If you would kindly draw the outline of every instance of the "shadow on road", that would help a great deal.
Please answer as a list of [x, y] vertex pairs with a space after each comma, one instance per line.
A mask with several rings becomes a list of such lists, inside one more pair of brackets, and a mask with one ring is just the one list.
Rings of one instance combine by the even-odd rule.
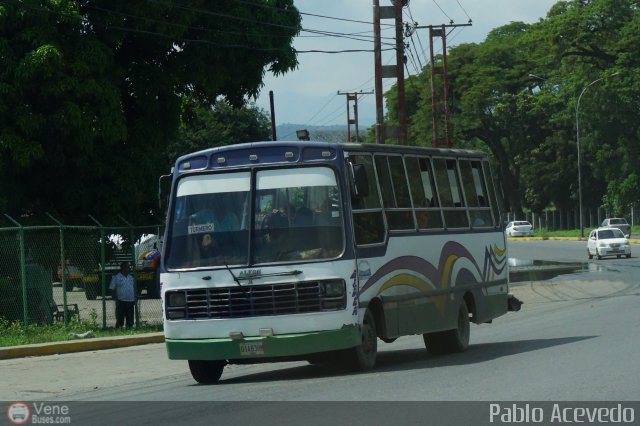
[[[466, 352], [441, 356], [430, 355], [425, 349], [404, 349], [379, 352], [374, 373], [398, 371], [419, 370], [447, 366], [470, 365], [484, 362], [507, 356], [549, 348], [578, 342], [599, 336], [577, 336], [572, 337], [545, 339], [537, 339], [503, 342], [472, 344]], [[280, 381], [303, 380], [353, 374], [367, 374], [371, 372], [361, 373], [354, 373], [342, 367], [328, 364], [320, 364], [318, 365], [305, 365], [275, 370], [226, 379], [222, 378], [218, 385]]]

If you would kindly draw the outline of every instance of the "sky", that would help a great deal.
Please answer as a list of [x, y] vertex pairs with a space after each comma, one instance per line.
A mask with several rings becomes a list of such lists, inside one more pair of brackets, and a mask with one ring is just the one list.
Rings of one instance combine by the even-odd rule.
[[[279, 78], [267, 71], [264, 81], [264, 86], [256, 102], [257, 106], [270, 112], [269, 91], [274, 91], [275, 124], [300, 124], [308, 126], [346, 125], [346, 96], [336, 92], [372, 92], [374, 88], [374, 70], [372, 8], [373, 0], [294, 0], [294, 4], [302, 14], [302, 29], [326, 31], [345, 34], [359, 33], [353, 37], [367, 39], [362, 41], [339, 37], [318, 36], [315, 32], [302, 31], [293, 43], [297, 50], [326, 50], [333, 51], [357, 49], [369, 52], [331, 54], [325, 53], [298, 53], [299, 67]], [[492, 29], [517, 21], [533, 23], [545, 17], [548, 11], [558, 0], [411, 0], [404, 10], [404, 22], [415, 21], [420, 26], [448, 24], [451, 20], [456, 24], [466, 24], [471, 19], [472, 25], [454, 29], [447, 35], [447, 44], [449, 48], [462, 43], [481, 43]], [[419, 69], [427, 63], [429, 55], [428, 29], [417, 29], [413, 36], [407, 66], [410, 74], [417, 74]], [[362, 94], [358, 100], [358, 118], [360, 126], [369, 126], [375, 122], [375, 96]], [[393, 20], [381, 20], [383, 48], [388, 47], [383, 43], [394, 43], [395, 31], [392, 25]], [[389, 51], [382, 54], [382, 65], [395, 65], [395, 52]], [[395, 79], [383, 79], [384, 90], [394, 84]], [[381, 6], [391, 6], [390, 0], [379, 0]], [[434, 42], [441, 45], [440, 39], [436, 38]]]

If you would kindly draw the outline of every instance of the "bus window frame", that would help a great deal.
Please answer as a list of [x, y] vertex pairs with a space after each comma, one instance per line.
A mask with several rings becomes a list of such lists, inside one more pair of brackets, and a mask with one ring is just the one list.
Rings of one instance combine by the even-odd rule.
[[[398, 207], [398, 199], [396, 187], [389, 159], [392, 158], [399, 158], [404, 175], [404, 183], [408, 189], [408, 178], [406, 168], [404, 161], [404, 155], [401, 153], [395, 154], [382, 152], [373, 154], [374, 160], [374, 165], [376, 169], [376, 179], [380, 190], [379, 194], [381, 198], [386, 227], [388, 232], [393, 234], [398, 233], [414, 233], [418, 229], [416, 217], [410, 190], [408, 190], [409, 202], [409, 207]], [[382, 159], [386, 168], [388, 178], [393, 199], [393, 207], [386, 206], [382, 192], [382, 186], [378, 169], [378, 159]], [[389, 220], [387, 216], [387, 212], [392, 214], [409, 213], [413, 222], [411, 227], [398, 229], [396, 228], [392, 229], [389, 224]]]
[[[167, 214], [167, 231], [173, 236], [174, 216], [178, 198], [177, 193], [180, 180], [196, 176], [201, 176], [232, 173], [249, 172], [249, 207], [250, 211], [255, 211], [256, 177], [258, 172], [267, 170], [282, 169], [293, 169], [323, 167], [330, 168], [336, 179], [336, 186], [338, 190], [339, 199], [338, 203], [340, 207], [342, 215], [340, 219], [342, 231], [342, 251], [336, 256], [324, 259], [316, 259], [315, 262], [329, 262], [342, 258], [349, 249], [347, 245], [348, 241], [347, 234], [348, 230], [347, 215], [351, 213], [345, 208], [344, 197], [349, 196], [349, 193], [342, 194], [346, 191], [352, 191], [345, 180], [345, 189], [343, 190], [341, 177], [343, 174], [338, 166], [330, 162], [319, 164], [306, 163], [300, 164], [277, 164], [231, 167], [227, 169], [213, 169], [209, 168], [185, 171], [176, 171], [172, 176], [172, 190], [170, 194], [170, 201]], [[252, 245], [253, 234], [256, 225], [255, 221], [256, 217], [253, 213], [248, 224], [248, 253], [247, 262], [233, 266], [248, 267], [256, 265], [267, 265], [271, 264], [255, 262], [254, 255], [255, 249]], [[185, 267], [175, 268], [166, 267], [167, 272], [197, 271], [202, 270], [225, 269], [226, 265]], [[164, 245], [166, 250], [170, 251], [172, 243], [168, 240]], [[296, 263], [300, 260], [290, 260], [277, 263]], [[351, 202], [349, 202], [349, 210], [351, 210]]]
[[[373, 179], [377, 194], [378, 203], [378, 207], [364, 208], [355, 208], [353, 194], [349, 193], [349, 208], [350, 212], [353, 243], [355, 247], [360, 248], [380, 247], [387, 244], [389, 237], [389, 233], [381, 192], [380, 184], [378, 180], [375, 161], [373, 152], [365, 151], [354, 151], [344, 150], [345, 161], [351, 163], [352, 157], [360, 156], [369, 158], [374, 176], [366, 176], [370, 183], [372, 178]], [[381, 241], [363, 244], [358, 244], [356, 233], [356, 222], [355, 215], [359, 214], [378, 213], [381, 215], [383, 228], [382, 230], [383, 237]], [[353, 190], [349, 184], [347, 189], [351, 192]], [[361, 163], [352, 163], [355, 164], [363, 164]], [[368, 195], [371, 196], [370, 192]]]
[[494, 181], [490, 163], [488, 159], [484, 158], [486, 159], [481, 159], [483, 171], [485, 172], [485, 180], [489, 177], [489, 182], [491, 185], [487, 187], [492, 213], [494, 217], [494, 228], [502, 228], [502, 218], [501, 214], [503, 210], [503, 200], [498, 198], [498, 194], [495, 181]]
[[[410, 190], [410, 195], [412, 198], [412, 202], [415, 220], [415, 224], [419, 232], [440, 232], [445, 229], [444, 226], [444, 220], [437, 185], [435, 179], [432, 161], [430, 156], [409, 154], [404, 156], [405, 166], [406, 173]], [[424, 183], [422, 180], [422, 170], [419, 162], [423, 160], [428, 164], [428, 170], [426, 170], [430, 180], [432, 194], [436, 204], [428, 207], [416, 207], [413, 197], [413, 190], [414, 184], [411, 184], [411, 180], [408, 171], [407, 164], [407, 160], [416, 160], [419, 175], [413, 178], [420, 178], [420, 189], [424, 194]], [[440, 219], [441, 226], [425, 228], [420, 226], [417, 215], [423, 212], [434, 214], [433, 213], [437, 212]]]
[[[467, 205], [470, 225], [472, 229], [482, 229], [493, 228], [495, 222], [492, 211], [490, 198], [488, 193], [486, 177], [483, 168], [482, 159], [476, 158], [466, 158], [464, 157], [459, 159], [458, 164], [460, 168], [462, 178], [462, 171], [463, 163], [468, 163], [471, 180], [469, 184], [473, 189], [473, 195], [478, 205], [470, 206], [469, 204], [467, 188], [463, 179], [463, 187], [465, 195], [467, 198]], [[475, 218], [474, 213], [485, 213], [489, 213], [490, 222], [481, 224], [474, 224]], [[478, 177], [481, 191], [483, 191], [483, 194], [478, 194], [475, 179], [473, 174], [474, 164], [477, 164]], [[485, 206], [481, 206], [477, 196], [483, 196], [485, 202]]]
[[[466, 157], [453, 157], [450, 155], [443, 155], [441, 156], [435, 155], [432, 156], [434, 171], [434, 176], [436, 183], [436, 187], [439, 194], [441, 188], [436, 171], [436, 164], [438, 160], [443, 161], [445, 166], [446, 182], [444, 183], [449, 189], [451, 196], [451, 202], [454, 206], [444, 206], [441, 199], [440, 206], [442, 210], [443, 224], [445, 230], [470, 230], [471, 226], [468, 208], [464, 194], [458, 162], [458, 160]], [[447, 212], [451, 212], [458, 213], [463, 212], [467, 222], [466, 226], [449, 226], [447, 219]], [[449, 170], [453, 170], [456, 181], [456, 188], [458, 192], [458, 196], [462, 205], [460, 206], [455, 206], [455, 199], [449, 176]], [[452, 161], [456, 164], [454, 169], [449, 169], [447, 161]]]

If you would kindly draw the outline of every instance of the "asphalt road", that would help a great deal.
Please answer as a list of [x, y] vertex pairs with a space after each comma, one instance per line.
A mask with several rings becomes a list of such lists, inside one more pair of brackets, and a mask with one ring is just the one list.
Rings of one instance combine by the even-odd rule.
[[[404, 337], [391, 344], [379, 343], [378, 367], [372, 372], [353, 374], [335, 368], [310, 365], [304, 362], [232, 366], [226, 367], [219, 385], [197, 385], [190, 376], [186, 362], [167, 360], [163, 344], [80, 353], [0, 361], [3, 385], [0, 389], [0, 400], [95, 401], [135, 401], [139, 404], [121, 404], [118, 413], [134, 418], [143, 401], [167, 401], [174, 413], [192, 407], [188, 401], [225, 401], [214, 410], [229, 416], [219, 418], [274, 416], [277, 409], [266, 401], [344, 401], [357, 403], [363, 401], [556, 401], [640, 401], [640, 365], [638, 361], [640, 317], [637, 312], [640, 290], [637, 253], [631, 259], [587, 261], [583, 243], [551, 241], [509, 241], [511, 256], [520, 259], [536, 259], [585, 263], [587, 267], [576, 273], [564, 274], [543, 282], [520, 282], [512, 285], [512, 292], [525, 302], [521, 311], [509, 313], [490, 324], [471, 327], [471, 346], [467, 352], [448, 356], [432, 356], [425, 351], [420, 335]], [[150, 425], [168, 420], [165, 404], [155, 404], [145, 418]], [[311, 413], [305, 405], [286, 406], [306, 417]], [[113, 420], [103, 404], [90, 409]], [[213, 412], [205, 410], [201, 417], [213, 419]], [[254, 404], [228, 405], [232, 401], [246, 401]], [[344, 406], [328, 407], [324, 409], [341, 411]], [[375, 410], [367, 410], [367, 416], [375, 416]]]

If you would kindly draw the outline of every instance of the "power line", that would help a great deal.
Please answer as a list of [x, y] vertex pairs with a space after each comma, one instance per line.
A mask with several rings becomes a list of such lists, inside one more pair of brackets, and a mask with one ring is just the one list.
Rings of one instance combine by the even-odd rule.
[[433, 2], [440, 10], [450, 21], [452, 23], [453, 23], [453, 19], [444, 11], [436, 1], [437, 0], [432, 0]]
[[[304, 16], [308, 16], [315, 17], [332, 20], [342, 21], [346, 22], [359, 23], [369, 25], [373, 25], [373, 22], [343, 18], [329, 16], [302, 12], [298, 10], [298, 14]], [[273, 9], [282, 10], [275, 6], [268, 5], [264, 4], [259, 4], [251, 2], [244, 0], [233, 0], [237, 3], [248, 5], [252, 7], [259, 7], [269, 9]], [[394, 26], [394, 24], [383, 24], [390, 27]], [[289, 11], [281, 10], [284, 12], [288, 12]]]
[[[422, 44], [421, 39], [418, 34], [417, 36], [418, 42], [420, 46], [420, 48], [425, 60], [425, 64], [429, 62], [429, 60], [425, 49], [423, 45]], [[410, 20], [413, 22], [415, 27], [417, 27], [417, 23], [415, 19], [413, 17], [411, 9], [409, 5], [408, 4], [407, 11], [408, 11]], [[419, 55], [417, 52], [416, 54], [419, 59]], [[412, 36], [413, 38], [413, 34], [412, 32]], [[414, 44], [414, 48], [415, 50], [415, 46]], [[422, 69], [422, 65], [421, 63], [421, 67]]]
[[[263, 48], [244, 44], [222, 43], [206, 40], [181, 37], [172, 36], [154, 31], [125, 27], [103, 23], [95, 22], [91, 24], [109, 29], [132, 33], [143, 34], [166, 39], [175, 42], [202, 44], [225, 48], [233, 48], [264, 52], [275, 51], [285, 51], [290, 49], [288, 47], [276, 48]], [[354, 49], [332, 50], [321, 50], [317, 49], [305, 50], [301, 50], [290, 48], [296, 53], [324, 53], [329, 54], [352, 53], [372, 53], [373, 49]], [[66, 17], [82, 19], [79, 15], [74, 15], [41, 7], [27, 5], [21, 4], [22, 7], [33, 10], [57, 15]], [[230, 15], [212, 13], [213, 15], [238, 19], [243, 19]], [[121, 12], [113, 11], [102, 9], [102, 11], [115, 14], [128, 15]], [[159, 20], [154, 21], [172, 26], [172, 23]], [[207, 30], [205, 29], [187, 26], [182, 27], [199, 30]], [[272, 25], [285, 28], [294, 28], [292, 27], [273, 24]], [[145, 19], [146, 18], [129, 15], [130, 18]], [[383, 49], [385, 51], [394, 50], [395, 47]], [[253, 23], [258, 21], [249, 21]], [[155, 20], [148, 19], [152, 22]], [[17, 1], [12, 2], [17, 4]]]
[[324, 104], [312, 117], [305, 121], [308, 123], [309, 123], [323, 111], [335, 98], [336, 100], [336, 96], [333, 92], [330, 97], [329, 101]]
[[472, 21], [472, 19], [471, 18], [465, 9], [462, 5], [459, 0], [456, 0], [456, 1], [469, 20], [470, 24]]
[[[367, 36], [368, 38], [362, 38], [350, 36], [344, 33], [340, 33], [320, 30], [303, 29], [302, 32], [309, 32], [315, 34], [320, 34], [324, 36], [342, 38], [356, 40], [356, 41], [373, 42], [373, 36]], [[395, 46], [395, 43], [382, 43], [389, 46]]]

